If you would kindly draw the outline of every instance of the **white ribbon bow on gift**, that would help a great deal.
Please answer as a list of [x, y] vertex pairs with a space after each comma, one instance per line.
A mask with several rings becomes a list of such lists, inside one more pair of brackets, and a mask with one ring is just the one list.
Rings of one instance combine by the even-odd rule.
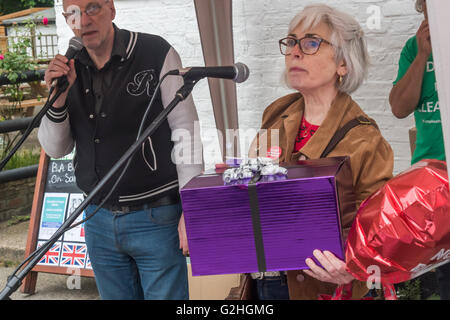
[[246, 160], [242, 162], [238, 168], [231, 168], [226, 170], [223, 174], [223, 178], [224, 182], [228, 183], [232, 181], [240, 180], [245, 179], [249, 179], [253, 178], [257, 174], [264, 176], [283, 175], [287, 176], [288, 170], [285, 168], [281, 167], [277, 164], [274, 164], [270, 158], [265, 158], [259, 157], [257, 158], [251, 158]]

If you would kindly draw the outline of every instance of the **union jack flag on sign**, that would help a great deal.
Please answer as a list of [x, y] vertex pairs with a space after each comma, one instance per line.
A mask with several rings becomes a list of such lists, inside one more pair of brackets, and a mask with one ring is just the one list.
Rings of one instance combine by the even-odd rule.
[[61, 255], [61, 259], [60, 266], [72, 267], [79, 268], [84, 268], [85, 263], [86, 259], [87, 250], [85, 244], [68, 243], [64, 243]]
[[[45, 265], [58, 266], [59, 264], [60, 257], [61, 245], [60, 243], [55, 243], [51, 248], [51, 249], [47, 251], [40, 261], [37, 263], [40, 265]], [[46, 242], [39, 242], [37, 248], [39, 248]]]
[[88, 269], [92, 269], [92, 266], [89, 254], [87, 256], [86, 267], [84, 268]]

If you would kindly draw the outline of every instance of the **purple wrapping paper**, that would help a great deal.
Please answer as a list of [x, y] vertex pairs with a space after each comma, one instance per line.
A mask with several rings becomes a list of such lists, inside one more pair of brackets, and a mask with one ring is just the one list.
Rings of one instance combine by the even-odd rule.
[[193, 276], [210, 275], [306, 269], [305, 258], [311, 257], [314, 249], [329, 250], [343, 260], [343, 243], [341, 234], [340, 217], [345, 210], [354, 210], [351, 173], [348, 158], [340, 157], [296, 162], [295, 167], [291, 164], [280, 164], [288, 169], [288, 177], [263, 177], [256, 185], [263, 246], [266, 270], [259, 270], [252, 217], [247, 183], [240, 183], [225, 184], [222, 179], [222, 174], [206, 174], [195, 177], [180, 191], [183, 207]]

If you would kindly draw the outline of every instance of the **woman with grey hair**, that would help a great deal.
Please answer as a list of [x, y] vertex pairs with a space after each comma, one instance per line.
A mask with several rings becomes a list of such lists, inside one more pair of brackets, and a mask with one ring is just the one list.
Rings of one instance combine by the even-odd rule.
[[[352, 181], [356, 197], [355, 209], [365, 199], [392, 177], [393, 163], [393, 153], [391, 147], [382, 136], [374, 120], [369, 118], [349, 95], [359, 87], [367, 74], [369, 59], [364, 34], [358, 22], [347, 14], [325, 5], [312, 5], [305, 8], [290, 23], [287, 36], [279, 41], [280, 50], [285, 58], [285, 79], [289, 87], [297, 92], [280, 98], [267, 107], [263, 114], [262, 129], [250, 148], [250, 156], [269, 156], [281, 162], [339, 156], [349, 156], [353, 176]], [[318, 248], [311, 254], [322, 266], [310, 259], [305, 260], [310, 270], [251, 274], [257, 282], [258, 295], [260, 299], [317, 299], [319, 294], [332, 294], [338, 285], [347, 284], [353, 281], [353, 297], [362, 297], [368, 290], [364, 283], [356, 281], [345, 269], [345, 263], [329, 252]], [[341, 216], [344, 238], [346, 238], [357, 210]], [[278, 130], [279, 141], [269, 141], [273, 130]]]

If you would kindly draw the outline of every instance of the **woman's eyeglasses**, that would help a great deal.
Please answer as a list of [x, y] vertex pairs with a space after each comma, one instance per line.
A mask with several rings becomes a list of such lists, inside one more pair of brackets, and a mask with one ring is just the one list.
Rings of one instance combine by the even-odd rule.
[[319, 49], [322, 43], [327, 43], [325, 44], [333, 45], [331, 43], [324, 39], [314, 36], [310, 35], [306, 35], [306, 36], [300, 39], [291, 36], [284, 38], [279, 41], [280, 52], [284, 55], [290, 55], [294, 47], [298, 44], [300, 49], [304, 54], [308, 55], [312, 55], [316, 53]]

